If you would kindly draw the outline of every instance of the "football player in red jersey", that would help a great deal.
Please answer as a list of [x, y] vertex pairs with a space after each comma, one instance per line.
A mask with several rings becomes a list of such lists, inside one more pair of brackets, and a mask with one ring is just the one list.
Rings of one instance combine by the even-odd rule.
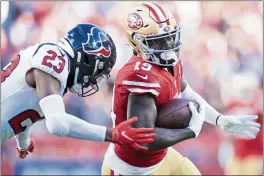
[[[155, 128], [156, 137], [154, 143], [150, 144], [143, 144], [149, 148], [149, 152], [140, 152], [128, 146], [111, 144], [107, 150], [102, 168], [102, 175], [200, 175], [200, 173], [191, 161], [170, 147], [181, 141], [198, 136], [204, 120], [215, 125], [221, 126], [223, 130], [233, 133], [238, 133], [253, 138], [256, 136], [252, 133], [259, 131], [259, 124], [251, 122], [257, 116], [225, 116], [220, 114], [213, 108], [202, 98], [192, 90], [182, 76], [183, 71], [181, 63], [179, 59], [180, 41], [180, 27], [172, 15], [157, 3], [145, 3], [135, 8], [129, 13], [126, 25], [127, 38], [134, 49], [134, 55], [129, 61], [119, 72], [116, 79], [114, 87], [112, 118], [115, 125], [136, 115], [140, 119], [132, 126], [137, 128], [144, 127], [151, 127]], [[201, 108], [197, 111], [192, 104], [189, 105], [192, 115], [189, 125], [186, 129], [167, 129], [154, 127], [157, 115], [157, 107], [162, 104], [167, 102], [172, 99], [178, 97], [181, 92], [183, 97], [197, 100]]]

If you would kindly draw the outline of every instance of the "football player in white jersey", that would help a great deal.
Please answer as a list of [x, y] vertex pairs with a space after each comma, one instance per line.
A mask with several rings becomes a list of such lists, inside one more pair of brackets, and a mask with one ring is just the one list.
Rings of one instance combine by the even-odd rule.
[[1, 143], [15, 136], [17, 143], [18, 157], [25, 158], [29, 152], [33, 152], [34, 146], [34, 140], [30, 138], [30, 127], [37, 121], [45, 119], [45, 123], [48, 130], [52, 134], [87, 140], [100, 141], [107, 141], [122, 144], [128, 144], [137, 149], [146, 150], [148, 149], [136, 143], [146, 142], [149, 143], [153, 142], [155, 136], [153, 128], [147, 128], [135, 129], [128, 126], [138, 120], [135, 118], [124, 122], [114, 128], [108, 128], [101, 126], [91, 124], [65, 112], [65, 108], [62, 96], [68, 91], [76, 93], [81, 97], [85, 97], [97, 92], [101, 83], [105, 80], [109, 78], [109, 74], [116, 61], [116, 50], [115, 45], [111, 37], [98, 26], [91, 24], [79, 24], [71, 30], [60, 40], [58, 44], [48, 43], [37, 44], [20, 51], [16, 58], [2, 70], [1, 77]]

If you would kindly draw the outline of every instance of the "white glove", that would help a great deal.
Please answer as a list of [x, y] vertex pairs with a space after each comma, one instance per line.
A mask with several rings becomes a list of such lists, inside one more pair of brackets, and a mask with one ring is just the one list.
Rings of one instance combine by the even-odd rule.
[[250, 115], [234, 116], [230, 116], [220, 115], [216, 122], [216, 123], [220, 128], [226, 132], [238, 134], [249, 138], [254, 139], [256, 138], [256, 134], [260, 131], [260, 124], [253, 121], [259, 117], [256, 115]]
[[191, 119], [189, 123], [189, 126], [186, 128], [189, 128], [195, 133], [195, 137], [199, 137], [198, 136], [202, 128], [203, 123], [204, 121], [205, 113], [204, 106], [201, 106], [200, 104], [199, 113], [196, 108], [193, 104], [193, 103], [190, 102], [189, 104], [189, 108], [192, 113], [192, 115]]

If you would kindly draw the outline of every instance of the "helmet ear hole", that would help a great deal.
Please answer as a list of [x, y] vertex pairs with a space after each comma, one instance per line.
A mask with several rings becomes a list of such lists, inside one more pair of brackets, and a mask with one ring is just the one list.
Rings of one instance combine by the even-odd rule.
[[138, 53], [134, 48], [133, 53], [135, 55], [139, 54]]
[[144, 45], [147, 45], [145, 38], [142, 42]]

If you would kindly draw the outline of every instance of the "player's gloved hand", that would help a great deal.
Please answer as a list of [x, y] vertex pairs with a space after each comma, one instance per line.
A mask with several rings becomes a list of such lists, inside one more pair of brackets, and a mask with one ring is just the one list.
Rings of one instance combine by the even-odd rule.
[[255, 139], [256, 138], [256, 134], [260, 131], [260, 124], [253, 121], [259, 117], [256, 115], [249, 115], [233, 116], [229, 116], [221, 115], [217, 118], [216, 123], [216, 125], [220, 127], [223, 130], [227, 132], [232, 133], [238, 134], [251, 139]]
[[200, 105], [199, 112], [198, 112], [196, 108], [193, 104], [193, 103], [190, 102], [189, 104], [189, 108], [192, 114], [192, 116], [190, 120], [189, 125], [187, 128], [189, 128], [195, 133], [195, 137], [199, 137], [198, 136], [202, 128], [203, 122], [204, 124], [205, 110], [203, 105]]
[[31, 139], [30, 144], [26, 149], [18, 149], [17, 147], [18, 156], [19, 158], [23, 159], [30, 153], [28, 152], [33, 153], [34, 148], [35, 144], [35, 143], [34, 139]]
[[154, 139], [156, 135], [154, 132], [154, 129], [152, 128], [132, 128], [129, 126], [137, 121], [137, 117], [134, 117], [130, 119], [121, 123], [114, 128], [113, 127], [112, 134], [112, 141], [113, 143], [124, 144], [130, 144], [133, 148], [146, 151], [148, 150], [148, 148], [144, 146], [142, 146], [136, 143], [150, 143], [154, 142]]

